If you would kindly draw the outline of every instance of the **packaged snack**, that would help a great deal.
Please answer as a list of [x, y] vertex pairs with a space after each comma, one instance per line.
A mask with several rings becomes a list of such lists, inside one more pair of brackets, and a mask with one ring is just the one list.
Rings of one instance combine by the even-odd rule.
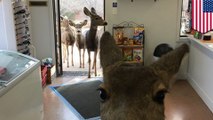
[[5, 69], [7, 68], [1, 67], [0, 68], [0, 76], [6, 73], [7, 70]]
[[124, 60], [127, 61], [132, 61], [132, 49], [124, 48], [126, 49], [123, 49], [124, 56]]
[[133, 51], [133, 61], [143, 62], [143, 56], [142, 58], [143, 54], [142, 48], [134, 48]]
[[137, 45], [141, 45], [143, 42], [144, 37], [143, 39], [144, 35], [144, 28], [142, 27], [136, 27], [134, 31], [134, 34], [133, 39], [136, 41], [134, 43]]

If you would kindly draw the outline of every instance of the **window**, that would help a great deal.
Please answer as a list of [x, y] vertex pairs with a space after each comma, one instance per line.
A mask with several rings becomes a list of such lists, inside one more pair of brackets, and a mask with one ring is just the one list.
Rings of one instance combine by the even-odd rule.
[[181, 19], [180, 36], [185, 36], [186, 34], [191, 32], [191, 0], [183, 0], [182, 5]]

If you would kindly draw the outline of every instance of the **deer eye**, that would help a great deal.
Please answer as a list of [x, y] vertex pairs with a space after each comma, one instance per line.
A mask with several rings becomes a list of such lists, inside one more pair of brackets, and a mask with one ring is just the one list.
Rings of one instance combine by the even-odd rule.
[[105, 102], [109, 97], [107, 94], [106, 90], [102, 88], [98, 88], [97, 90], [99, 90], [99, 94], [100, 96], [101, 102]]
[[159, 90], [155, 95], [153, 98], [154, 101], [160, 104], [163, 104], [164, 102], [164, 100], [165, 96], [168, 91], [164, 89], [163, 90]]

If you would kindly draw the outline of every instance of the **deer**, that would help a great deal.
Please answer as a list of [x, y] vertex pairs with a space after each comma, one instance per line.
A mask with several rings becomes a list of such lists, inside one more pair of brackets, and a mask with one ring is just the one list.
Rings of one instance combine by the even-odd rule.
[[122, 52], [115, 43], [114, 39], [109, 32], [104, 32], [100, 40], [100, 60], [103, 72], [103, 82], [98, 89], [100, 92], [101, 106], [100, 110], [101, 114], [101, 120], [165, 120], [164, 109], [164, 99], [166, 95], [169, 91], [171, 87], [171, 82], [175, 80], [175, 75], [178, 71], [182, 60], [185, 55], [189, 52], [189, 48], [187, 44], [183, 44], [176, 48], [176, 49], [165, 54], [159, 59], [153, 63], [149, 65], [145, 66], [141, 63], [130, 63], [123, 61], [122, 56]]
[[85, 15], [90, 17], [90, 28], [86, 33], [86, 46], [88, 54], [89, 69], [88, 72], [88, 78], [92, 77], [91, 76], [90, 73], [91, 75], [91, 51], [94, 51], [94, 55], [93, 66], [95, 70], [95, 76], [97, 76], [96, 62], [98, 49], [98, 43], [97, 30], [98, 26], [106, 26], [107, 24], [107, 23], [103, 18], [98, 15], [97, 16], [96, 10], [92, 7], [90, 12], [85, 6], [84, 9], [84, 13]]
[[[86, 47], [85, 38], [82, 33], [82, 27], [86, 25], [87, 25], [87, 20], [82, 21], [84, 22], [77, 23], [77, 24], [70, 20], [69, 21], [70, 26], [73, 26], [75, 29], [76, 37], [75, 35], [76, 39], [76, 45], [78, 49], [79, 53], [80, 66], [78, 67], [83, 68], [84, 68], [84, 61], [85, 51]], [[82, 52], [80, 51], [83, 50]], [[83, 58], [80, 57], [82, 56]]]
[[73, 55], [73, 50], [75, 41], [75, 37], [73, 31], [70, 27], [68, 18], [60, 16], [62, 17], [60, 17], [61, 21], [61, 25], [64, 27], [64, 31], [62, 31], [62, 37], [61, 39], [63, 47], [63, 51], [64, 59], [63, 57], [64, 63], [66, 59], [67, 61], [67, 67], [69, 67], [69, 46], [71, 46], [71, 60], [72, 66], [74, 66]]

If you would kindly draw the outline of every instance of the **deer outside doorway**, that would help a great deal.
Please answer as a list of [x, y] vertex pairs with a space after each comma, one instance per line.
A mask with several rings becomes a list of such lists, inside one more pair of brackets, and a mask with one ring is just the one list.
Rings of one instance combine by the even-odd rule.
[[[60, 8], [60, 20], [61, 42], [61, 58], [62, 62], [63, 74], [64, 76], [68, 75], [69, 76], [87, 76], [89, 68], [89, 60], [87, 49], [83, 50], [84, 49], [80, 49], [81, 43], [78, 39], [83, 37], [85, 40], [85, 35], [88, 30], [90, 29], [91, 21], [90, 17], [86, 16], [84, 13], [84, 7], [87, 7], [88, 9], [95, 8], [97, 15], [98, 15], [104, 19], [104, 0], [60, 0], [60, 4], [59, 2]], [[96, 58], [97, 70], [97, 76], [101, 76], [101, 69], [99, 57], [99, 51], [98, 54]], [[103, 26], [99, 26], [97, 30], [97, 35], [99, 41], [101, 36], [104, 31], [104, 27]], [[91, 52], [91, 76], [94, 77], [94, 69], [92, 69], [93, 65], [94, 58], [95, 52]], [[73, 41], [73, 37], [75, 42], [71, 42], [67, 42], [67, 39], [71, 39], [71, 41]]]

